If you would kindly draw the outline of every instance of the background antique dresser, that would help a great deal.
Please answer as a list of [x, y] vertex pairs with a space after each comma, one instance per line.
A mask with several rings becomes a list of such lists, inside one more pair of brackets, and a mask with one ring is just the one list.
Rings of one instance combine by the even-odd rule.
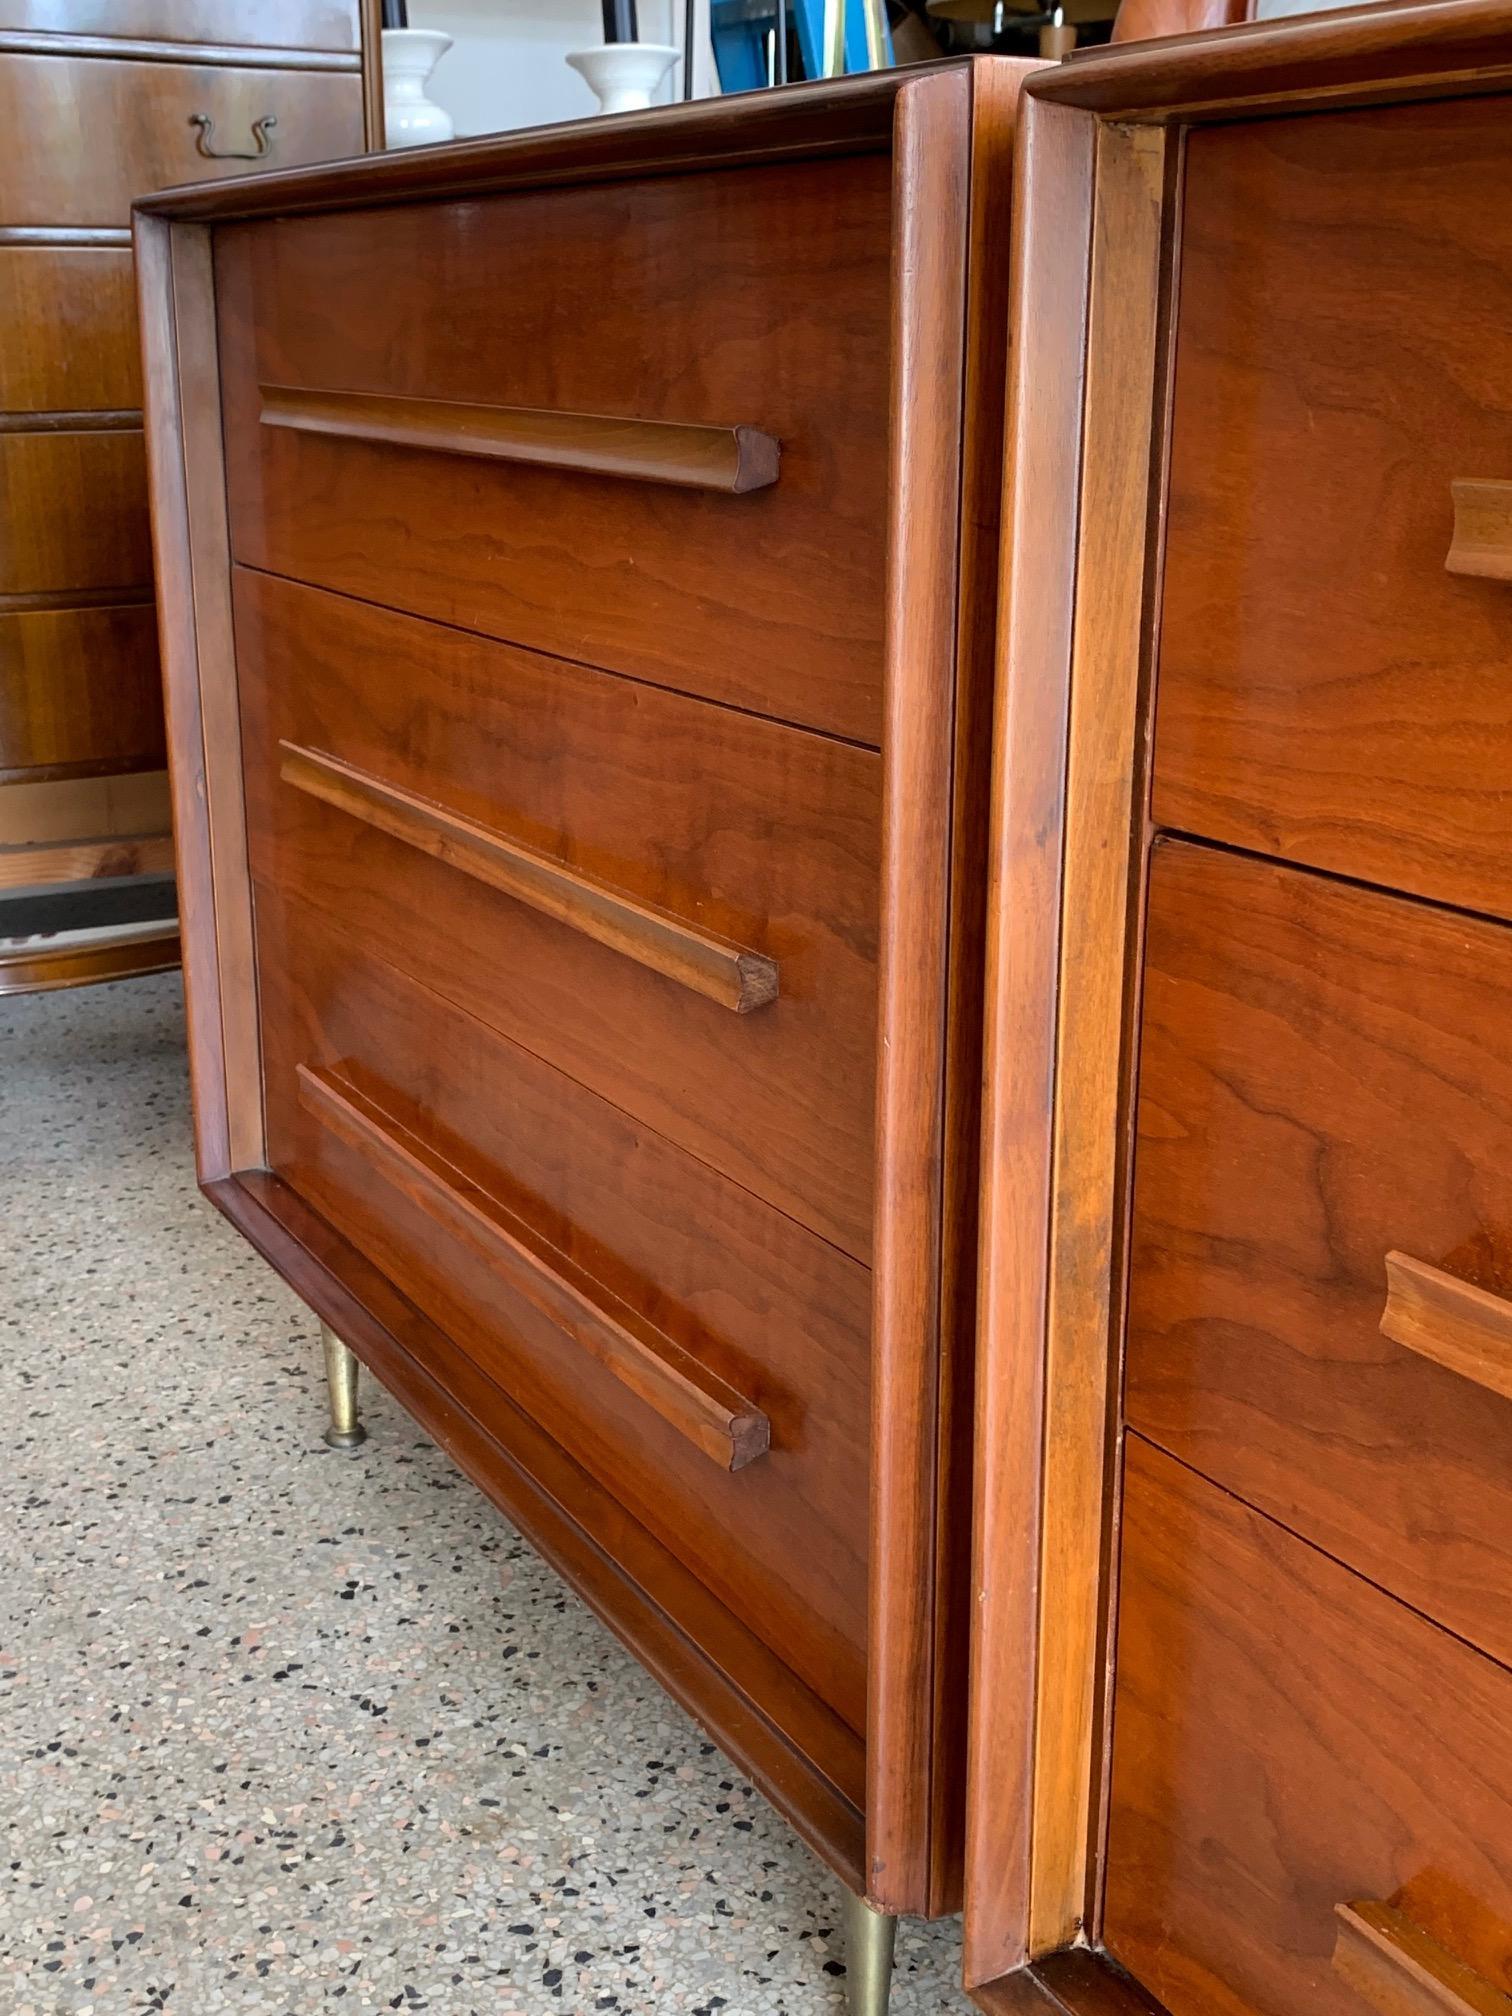
[[[177, 960], [129, 225], [132, 197], [166, 184], [360, 152], [365, 142], [360, 0], [0, 0], [0, 122], [6, 161], [0, 173], [0, 992], [151, 969]], [[46, 949], [29, 941], [38, 930], [84, 930], [113, 925], [93, 946], [73, 935]], [[122, 937], [118, 927], [142, 919], [142, 931]]]
[[[1021, 205], [1016, 412], [999, 747], [979, 1479], [980, 1566], [967, 1913], [969, 1974], [986, 2008], [1240, 2016], [1506, 2016], [1512, 2005], [1512, 213], [1512, 9], [1497, 0], [1260, 25], [1073, 62], [1030, 86]], [[1085, 377], [1043, 396], [1054, 359], [1080, 354]]]
[[1021, 65], [981, 62], [767, 94], [171, 196], [138, 209], [151, 450], [202, 1182], [215, 1200], [713, 1732], [832, 1866], [885, 1913], [954, 1909], [959, 1882], [985, 798], [1006, 314], [1007, 169]]

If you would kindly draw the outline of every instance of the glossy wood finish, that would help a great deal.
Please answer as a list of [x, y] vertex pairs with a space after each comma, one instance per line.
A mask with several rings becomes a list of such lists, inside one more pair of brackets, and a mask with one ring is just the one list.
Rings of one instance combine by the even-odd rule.
[[270, 49], [324, 49], [353, 53], [358, 49], [358, 9], [352, 0], [0, 0], [0, 30], [192, 43], [262, 44]]
[[[871, 1253], [880, 764], [870, 751], [238, 570], [235, 616], [253, 867], [259, 875], [323, 907], [413, 975], [864, 1261]], [[326, 752], [493, 834], [579, 878], [573, 915], [522, 901], [443, 859], [282, 782], [286, 743]], [[623, 951], [628, 916], [645, 952], [655, 909], [663, 949], [676, 931], [753, 953], [779, 970], [779, 997], [743, 1016]], [[619, 917], [585, 936], [583, 906], [614, 891]]]
[[776, 962], [761, 954], [749, 952], [643, 903], [545, 854], [331, 758], [281, 741], [280, 779], [514, 898], [520, 902], [737, 1013], [749, 1013], [776, 998], [780, 987]]
[[262, 386], [260, 419], [266, 426], [564, 470], [736, 494], [766, 487], [777, 481], [781, 446], [773, 436], [750, 426], [721, 427], [542, 409]]
[[55, 844], [34, 841], [11, 846], [0, 842], [0, 889], [31, 889], [54, 883], [172, 872], [173, 854], [171, 838], [165, 834], [116, 838], [98, 837]]
[[[873, 744], [880, 738], [887, 372], [883, 348], [848, 344], [846, 331], [885, 322], [889, 273], [889, 183], [885, 156], [797, 165], [518, 196], [507, 205], [468, 203], [303, 219], [219, 236], [217, 256], [234, 552], [248, 564]], [[636, 484], [549, 466], [507, 466], [377, 442], [261, 426], [263, 385], [326, 392], [354, 386], [402, 401], [480, 402], [694, 427], [752, 425], [782, 440], [781, 480], [739, 501], [697, 490]], [[772, 214], [790, 215], [792, 229], [772, 233]]]
[[37, 594], [62, 595], [75, 591], [147, 589], [152, 581], [142, 434], [109, 429], [80, 432], [0, 433], [0, 597]]
[[1168, 845], [1155, 859], [1147, 952], [1127, 1384], [1129, 1420], [1152, 1439], [1499, 1657], [1512, 1662], [1512, 1410], [1503, 1397], [1381, 1334], [1389, 1254], [1402, 1250], [1498, 1296], [1512, 1289], [1501, 1173], [1512, 1137], [1512, 932], [1289, 871]]
[[1454, 530], [1445, 564], [1447, 571], [1502, 582], [1512, 581], [1512, 482], [1456, 479], [1450, 484], [1454, 511]]
[[1387, 1296], [1380, 1327], [1384, 1337], [1508, 1399], [1512, 1399], [1512, 1300], [1399, 1252], [1386, 1254]]
[[55, 775], [97, 774], [161, 768], [164, 752], [155, 616], [150, 599], [81, 608], [0, 610], [0, 780], [42, 771]]
[[523, 1218], [509, 1209], [338, 1072], [296, 1067], [300, 1103], [327, 1129], [374, 1160], [423, 1211], [482, 1252], [503, 1285], [549, 1316], [555, 1327], [720, 1468], [734, 1472], [767, 1453], [771, 1424], [763, 1413], [695, 1355], [647, 1321], [543, 1240]]
[[[320, 914], [259, 889], [259, 971], [266, 1053], [270, 1166], [376, 1261], [497, 1382], [762, 1636], [829, 1708], [859, 1731], [865, 1707], [867, 1271], [585, 1090], [362, 950]], [[561, 1294], [548, 1303], [539, 1274], [501, 1265], [500, 1232], [507, 1229], [545, 1265], [596, 1302], [646, 1347], [654, 1332], [769, 1419], [771, 1445], [759, 1461], [725, 1475], [647, 1397], [634, 1398], [602, 1349], [588, 1350], [581, 1308], [564, 1331]], [[378, 1138], [333, 1125], [307, 1091], [310, 1072], [376, 1112]]]
[[1178, 2016], [1225, 2009], [1359, 2016], [1360, 1997], [1331, 1962], [1340, 1933], [1337, 1905], [1379, 1897], [1504, 1997], [1512, 1986], [1512, 1756], [1512, 1676], [1133, 1437], [1127, 1474], [1106, 1940], [1111, 1951]]
[[16, 415], [87, 409], [139, 409], [141, 388], [135, 331], [135, 302], [129, 249], [0, 246], [0, 413]]
[[1404, 1914], [1377, 1900], [1363, 1900], [1337, 1907], [1338, 1930], [1333, 1957], [1335, 1970], [1370, 2006], [1386, 2016], [1507, 2016], [1512, 2009], [1512, 1997], [1486, 1982], [1413, 1924]]
[[1506, 587], [1446, 572], [1454, 479], [1512, 471], [1512, 401], [1494, 344], [1512, 309], [1512, 221], [1497, 207], [1465, 203], [1462, 193], [1512, 172], [1502, 98], [1226, 126], [1192, 135], [1189, 159], [1156, 748], [1155, 814], [1160, 823], [1477, 909], [1512, 915], [1512, 795], [1502, 754], [1512, 734], [1512, 692], [1505, 677]]
[[[202, 1175], [332, 1325], [432, 1422], [467, 1411], [477, 1430], [452, 1441], [611, 1615], [849, 1882], [885, 1909], [946, 1910], [958, 1900], [962, 1663], [969, 1590], [960, 1541], [971, 1336], [984, 773], [1004, 344], [1001, 269], [982, 270], [1003, 211], [1019, 66], [953, 66], [521, 136], [146, 203], [153, 448], [183, 826]], [[261, 426], [261, 386], [764, 430], [782, 445], [778, 482], [734, 497]], [[777, 997], [740, 1016], [281, 781], [281, 743], [362, 774], [775, 963]], [[726, 1472], [521, 1292], [501, 1293], [497, 1248], [437, 1156], [513, 1216], [653, 1329], [699, 1356], [771, 1423], [767, 1452]], [[180, 426], [207, 472], [216, 402], [186, 396], [187, 373], [203, 357], [223, 383], [237, 621], [202, 629], [231, 573], [171, 461]], [[180, 266], [215, 240], [216, 345], [191, 341]], [[299, 1101], [300, 1065], [372, 1103], [345, 1140]], [[240, 833], [256, 878], [256, 984], [231, 956], [249, 899]], [[542, 1487], [594, 1527], [567, 1544]], [[609, 1603], [590, 1538], [617, 1561], [622, 1591]], [[391, 994], [413, 1005], [386, 1036], [374, 1004]], [[840, 1321], [828, 1280], [872, 1305]]]
[[42, 992], [143, 976], [170, 969], [180, 964], [180, 933], [173, 927], [154, 926], [131, 932], [101, 936], [93, 943], [26, 941], [9, 945], [0, 940], [0, 996]]
[[[253, 119], [271, 113], [278, 117], [277, 138], [268, 166], [291, 165], [362, 151], [362, 91], [357, 75], [0, 52], [0, 129], [8, 134], [12, 161], [5, 199], [6, 224], [33, 227], [126, 225], [134, 196], [173, 183], [246, 173], [246, 163], [206, 161], [197, 151], [190, 115], [206, 112], [226, 137], [248, 135]], [[58, 134], [90, 137], [60, 148]]]

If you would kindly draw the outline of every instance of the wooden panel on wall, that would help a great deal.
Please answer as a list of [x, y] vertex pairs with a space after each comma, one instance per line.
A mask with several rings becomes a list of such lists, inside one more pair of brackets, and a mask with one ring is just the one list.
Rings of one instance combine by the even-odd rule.
[[165, 758], [155, 613], [150, 601], [92, 608], [0, 612], [0, 778], [33, 768], [60, 771], [140, 770], [160, 767]]
[[131, 254], [128, 249], [0, 245], [0, 414], [140, 408], [141, 388]]
[[355, 52], [358, 47], [358, 0], [0, 0], [0, 30], [206, 43]]
[[254, 120], [276, 117], [266, 167], [290, 167], [363, 150], [362, 90], [359, 75], [0, 53], [0, 122], [9, 158], [3, 223], [10, 227], [126, 226], [133, 196], [181, 182], [196, 182], [246, 173], [246, 160], [207, 159], [197, 152], [192, 116], [202, 114], [214, 120], [211, 142], [216, 148], [250, 150]]
[[79, 591], [151, 587], [152, 573], [143, 436], [137, 431], [0, 433], [0, 597], [46, 595], [63, 599]]

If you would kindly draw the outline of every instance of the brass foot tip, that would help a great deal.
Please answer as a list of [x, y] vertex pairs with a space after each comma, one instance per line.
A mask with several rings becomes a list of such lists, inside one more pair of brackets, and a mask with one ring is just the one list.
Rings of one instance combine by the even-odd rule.
[[360, 1424], [348, 1428], [328, 1427], [323, 1434], [323, 1441], [333, 1449], [348, 1451], [356, 1449], [367, 1440], [367, 1430]]

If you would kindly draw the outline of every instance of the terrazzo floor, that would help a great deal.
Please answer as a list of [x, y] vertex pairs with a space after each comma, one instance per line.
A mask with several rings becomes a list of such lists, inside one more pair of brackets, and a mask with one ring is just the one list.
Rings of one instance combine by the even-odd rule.
[[[372, 1381], [363, 1385], [370, 1442], [355, 1456], [326, 1451], [315, 1322], [193, 1189], [179, 985], [168, 978], [0, 1002], [0, 1833], [0, 2007], [10, 2016], [282, 2016], [391, 2011], [480, 2016], [619, 2011], [619, 2016], [829, 2016], [845, 2006], [836, 1888], [751, 1789]], [[893, 2016], [966, 2016], [955, 1925], [902, 1928]]]

